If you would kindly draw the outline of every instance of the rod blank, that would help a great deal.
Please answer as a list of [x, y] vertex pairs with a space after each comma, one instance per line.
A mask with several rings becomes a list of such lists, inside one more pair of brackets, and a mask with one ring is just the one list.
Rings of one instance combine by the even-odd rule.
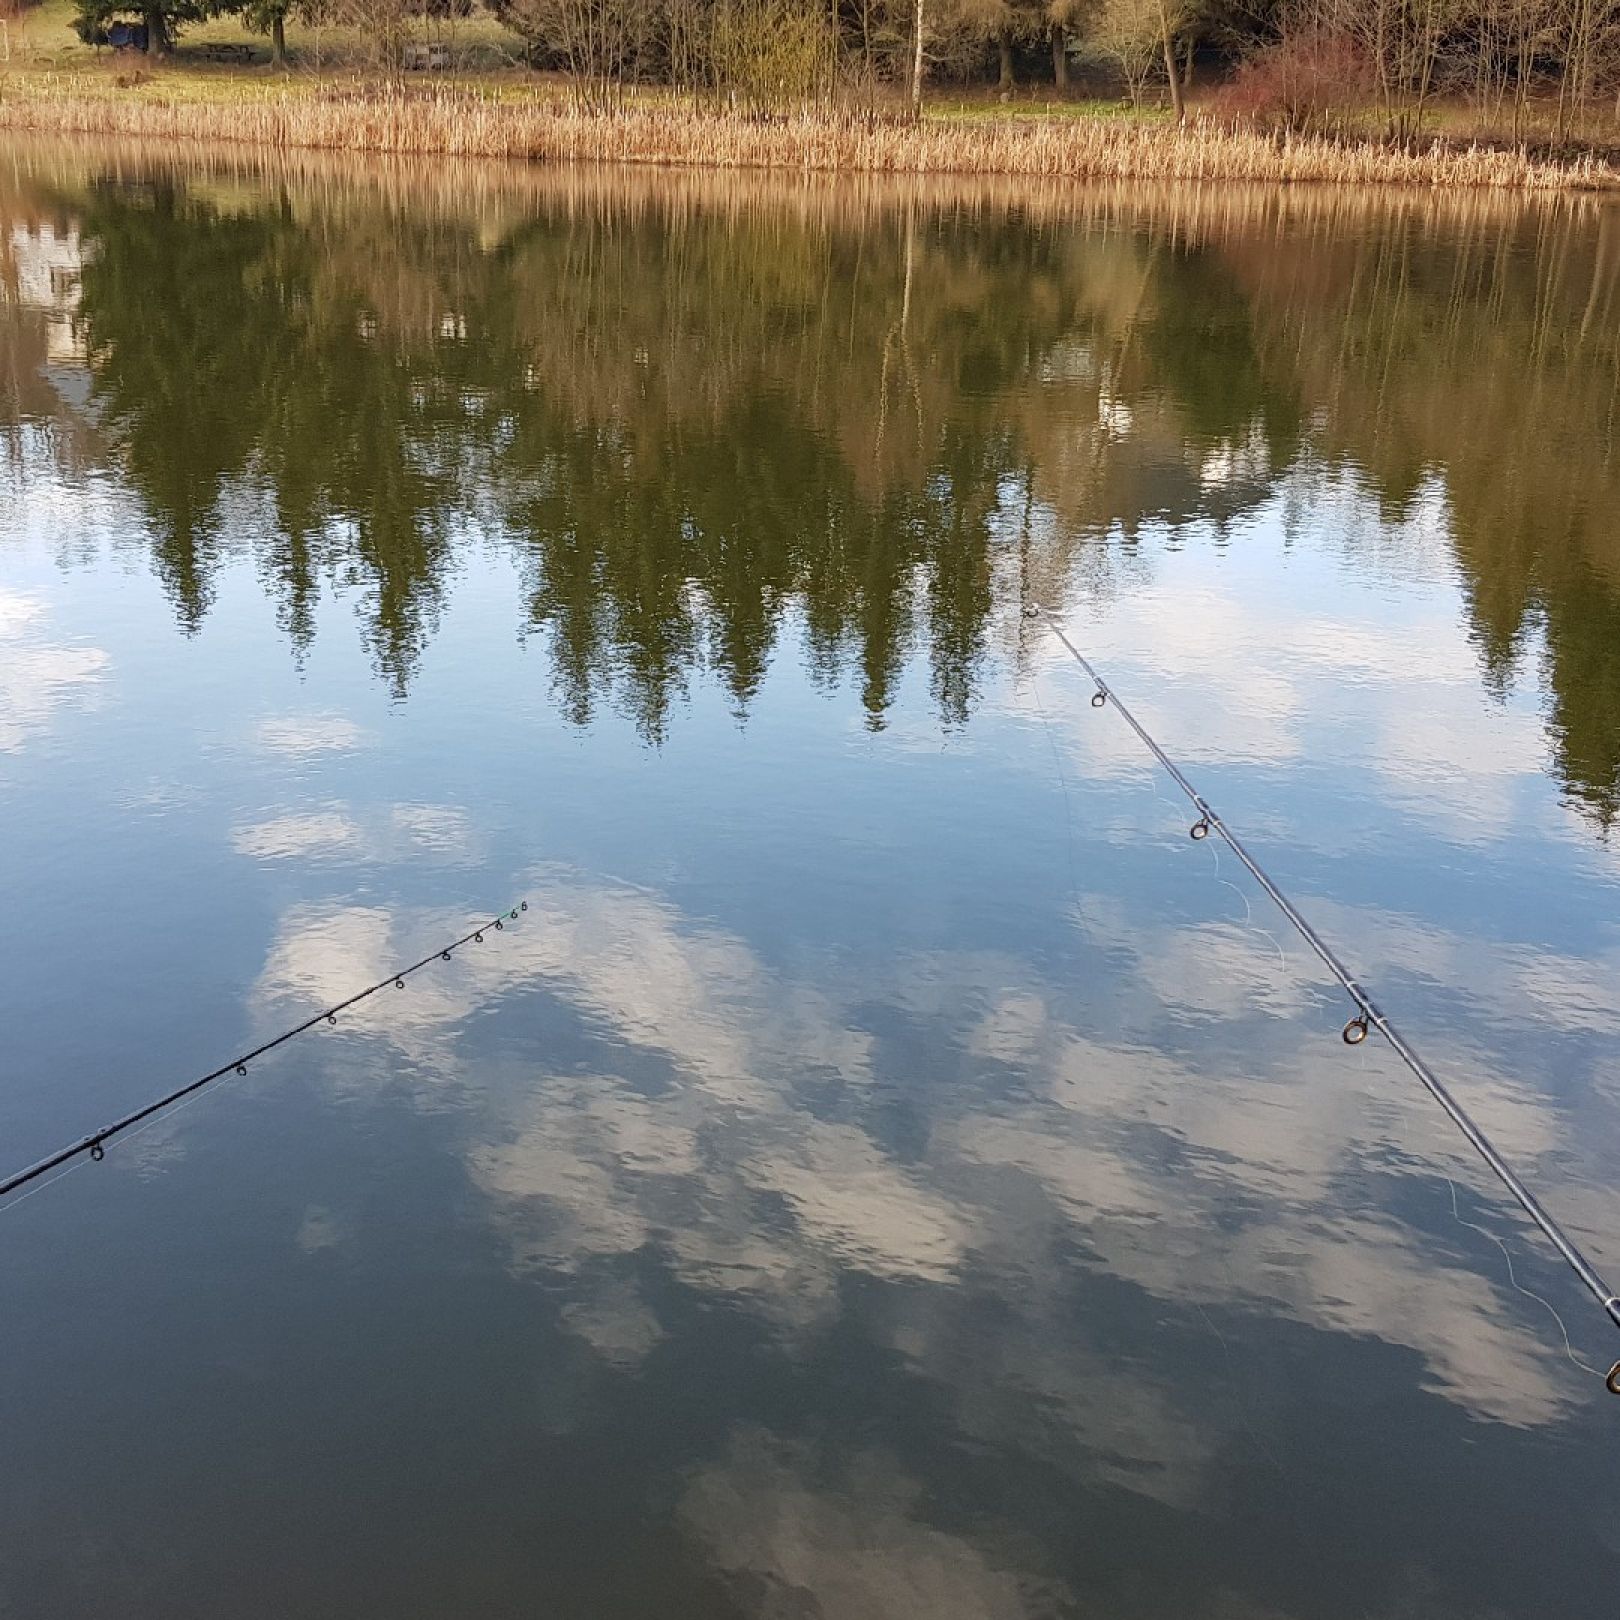
[[256, 1047], [69, 1145], [65, 1146], [0, 1181], [0, 1198], [84, 1154], [100, 1161], [109, 1140], [229, 1074], [245, 1075], [248, 1064], [324, 1021], [335, 1025], [338, 1014], [390, 985], [403, 990], [405, 979], [437, 960], [449, 961], [454, 950], [470, 942], [481, 942], [487, 929], [501, 930], [529, 908], [526, 899], [508, 911], [476, 927], [409, 966], [392, 971], [383, 978]]
[[[1073, 642], [1053, 614], [1040, 604], [1030, 604], [1025, 614], [1042, 617], [1095, 686], [1094, 707], [1113, 706], [1200, 815], [1191, 832], [1198, 839], [1213, 831], [1224, 841], [1302, 939], [1344, 989], [1359, 1010], [1344, 1029], [1347, 1044], [1360, 1044], [1370, 1027], [1378, 1031], [1551, 1244], [1616, 1327], [1620, 1329], [1620, 1299], [1562, 1227], [1507, 1162], [1457, 1098], [1380, 1009], [1338, 956], [1252, 855], [1235, 832], [1208, 803]], [[1616, 1362], [1606, 1381], [1611, 1391], [1620, 1395], [1620, 1362]]]

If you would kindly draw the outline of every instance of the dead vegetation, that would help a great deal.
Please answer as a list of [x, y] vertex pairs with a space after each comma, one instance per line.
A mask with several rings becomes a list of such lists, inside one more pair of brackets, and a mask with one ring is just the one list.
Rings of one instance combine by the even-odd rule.
[[1590, 153], [1559, 162], [1516, 150], [1436, 140], [1418, 148], [1282, 130], [1267, 132], [1195, 119], [1186, 124], [1119, 118], [907, 120], [807, 109], [764, 116], [670, 97], [598, 108], [564, 96], [500, 97], [454, 86], [387, 94], [329, 86], [321, 96], [269, 91], [251, 99], [179, 99], [149, 85], [110, 95], [104, 79], [64, 77], [14, 82], [0, 101], [0, 127], [37, 131], [363, 152], [818, 172], [996, 175], [1101, 180], [1315, 182], [1520, 190], [1611, 189], [1620, 183], [1620, 169]]

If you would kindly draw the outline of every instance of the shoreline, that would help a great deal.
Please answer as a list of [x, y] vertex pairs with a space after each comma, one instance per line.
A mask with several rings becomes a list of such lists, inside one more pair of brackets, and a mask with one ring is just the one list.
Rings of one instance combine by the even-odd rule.
[[[557, 95], [496, 96], [473, 87], [443, 86], [383, 94], [361, 82], [320, 85], [319, 92], [257, 83], [251, 96], [173, 95], [178, 81], [155, 80], [123, 88], [101, 74], [10, 77], [0, 84], [0, 129], [45, 135], [98, 136], [364, 153], [504, 159], [546, 163], [610, 162], [637, 166], [862, 174], [992, 176], [1069, 180], [1208, 181], [1366, 185], [1518, 192], [1610, 192], [1620, 190], [1620, 167], [1591, 155], [1556, 162], [1494, 147], [1441, 142], [1415, 153], [1371, 143], [1342, 144], [1315, 137], [1280, 138], [1196, 121], [1185, 127], [1120, 118], [1042, 119], [1016, 116], [970, 121], [925, 118], [920, 125], [804, 111], [765, 119], [683, 103], [630, 103], [608, 112], [588, 111]], [[192, 79], [191, 90], [220, 82]]]

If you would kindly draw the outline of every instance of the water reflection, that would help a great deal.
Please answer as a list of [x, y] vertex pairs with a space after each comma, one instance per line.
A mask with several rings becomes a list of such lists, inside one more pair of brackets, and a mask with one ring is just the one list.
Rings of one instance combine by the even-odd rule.
[[[1155, 787], [1141, 752], [1019, 604], [1057, 602], [1328, 932], [1375, 982], [1576, 1235], [1613, 1268], [1614, 879], [1616, 555], [1599, 521], [1616, 355], [1609, 216], [1574, 204], [1521, 213], [1457, 200], [836, 185], [50, 154], [18, 149], [6, 180], [5, 406], [16, 524], [0, 552], [0, 755], [7, 907], [39, 928], [0, 976], [5, 1140], [40, 1148], [376, 979], [509, 895], [531, 900], [522, 924], [376, 1000], [11, 1217], [0, 1250], [14, 1333], [0, 1416], [18, 1463], [0, 1478], [0, 1577], [22, 1613], [80, 1613], [117, 1586], [127, 1613], [449, 1613], [605, 1615], [1287, 1617], [1593, 1615], [1613, 1608], [1603, 1397], [1528, 1289], [1571, 1302], [1444, 1126], [1376, 1047], [1345, 1051], [1338, 1001]], [[167, 1556], [182, 1507], [203, 1499], [212, 1549]], [[1568, 1311], [1575, 1354], [1597, 1355], [1591, 1321]]]
[[[1061, 1615], [1085, 1612], [1076, 1588], [1109, 1591], [1109, 1558], [1080, 1534], [1080, 1524], [1129, 1525], [1122, 1595], [1140, 1583], [1141, 1513], [1163, 1513], [1170, 1563], [1141, 1613], [1158, 1613], [1182, 1579], [1226, 1581], [1210, 1614], [1341, 1613], [1281, 1566], [1270, 1579], [1301, 1606], [1260, 1602], [1255, 1558], [1319, 1555], [1364, 1482], [1336, 1419], [1278, 1417], [1283, 1393], [1391, 1377], [1362, 1347], [1411, 1352], [1410, 1381], [1478, 1423], [1540, 1430], [1588, 1405], [1556, 1339], [1445, 1210], [1455, 1176], [1460, 1219], [1498, 1224], [1464, 1154], [1375, 1053], [1360, 1054], [1348, 1083], [1309, 965], [1243, 925], [1214, 918], [1141, 922], [1139, 874], [1091, 866], [1074, 900], [1078, 962], [1110, 960], [1111, 974], [1046, 974], [1032, 956], [945, 947], [882, 958], [857, 948], [783, 972], [739, 936], [647, 890], [552, 867], [530, 874], [531, 914], [494, 952], [468, 954], [405, 1001], [356, 1011], [362, 1053], [322, 1064], [337, 1088], [412, 1087], [417, 1109], [455, 1119], [469, 1178], [509, 1274], [557, 1299], [557, 1325], [585, 1360], [547, 1396], [545, 1426], [558, 1434], [597, 1434], [607, 1387], [643, 1382], [656, 1400], [709, 1402], [688, 1347], [748, 1344], [773, 1372], [734, 1370], [676, 1512], [747, 1613]], [[304, 904], [285, 916], [254, 997], [266, 1031], [375, 972], [453, 919]], [[1455, 1052], [1485, 1126], [1548, 1179], [1569, 1159], [1573, 1122], [1484, 1046]], [[481, 1008], [522, 1005], [547, 1038], [504, 1053], [468, 1039]], [[1401, 951], [1366, 942], [1370, 925], [1417, 950], [1403, 924], [1331, 909], [1323, 921], [1356, 949], [1401, 971]], [[319, 1206], [306, 1212], [295, 1241], [313, 1253], [343, 1248], [349, 1218]], [[1534, 1021], [1524, 988], [1504, 978], [1470, 988], [1499, 1018]], [[1298, 1500], [1252, 1546], [1250, 1517], [1278, 1486]], [[1608, 1200], [1562, 1182], [1559, 1203], [1580, 1229]], [[1372, 1547], [1354, 1562], [1358, 1594], [1390, 1590]], [[1326, 1473], [1308, 1460], [1324, 1424], [1347, 1448]], [[1460, 1442], [1430, 1415], [1423, 1420], [1442, 1472]], [[1466, 1598], [1452, 1609], [1419, 1583], [1420, 1613], [1486, 1614]], [[1230, 1545], [1215, 1556], [1197, 1526], [1208, 1518]], [[1304, 1341], [1279, 1352], [1279, 1323], [1296, 1323]], [[1399, 1499], [1413, 1484], [1392, 1475], [1378, 1487]], [[852, 1408], [832, 1417], [824, 1378]], [[1455, 984], [1443, 955], [1420, 967]], [[808, 1414], [787, 1391], [815, 1389]], [[1413, 1228], [1414, 1187], [1430, 1207]]]
[[20, 749], [31, 734], [48, 729], [53, 711], [61, 704], [91, 698], [109, 659], [100, 648], [53, 643], [44, 631], [45, 605], [35, 596], [0, 588], [0, 752]]
[[[1030, 1257], [1066, 1229], [1087, 1264], [1184, 1310], [1190, 1302], [1286, 1313], [1319, 1330], [1409, 1346], [1424, 1358], [1429, 1388], [1502, 1423], [1546, 1423], [1581, 1393], [1557, 1369], [1557, 1347], [1514, 1331], [1511, 1287], [1482, 1284], [1466, 1252], [1455, 1266], [1407, 1230], [1400, 1182], [1372, 1201], [1395, 1137], [1407, 1168], [1475, 1181], [1464, 1151], [1418, 1109], [1389, 1103], [1403, 1090], [1379, 1057], [1362, 1059], [1363, 1084], [1348, 1095], [1323, 1031], [1301, 1052], [1298, 1035], [1322, 993], [1308, 960], [1237, 924], [1206, 922], [1145, 930], [1107, 890], [1079, 896], [1083, 944], [1110, 955], [1131, 990], [1124, 1010], [1042, 977], [1028, 961], [933, 952], [813, 984], [772, 974], [741, 939], [685, 919], [657, 896], [541, 873], [531, 883], [534, 917], [514, 940], [410, 997], [360, 1013], [363, 1028], [443, 1085], [457, 1025], [493, 998], [541, 988], [575, 1013], [594, 1059], [525, 1097], [470, 1153], [472, 1179], [494, 1203], [516, 1268], [594, 1280], [569, 1325], [615, 1361], [636, 1361], [662, 1339], [662, 1326], [611, 1263], [653, 1250], [684, 1287], [737, 1301], [791, 1336], [824, 1332], [837, 1317], [840, 1281], [859, 1273], [890, 1283], [954, 1283], [973, 1273], [979, 1302], [995, 1276], [1019, 1380], [1062, 1376], [1072, 1392], [1042, 1391], [1048, 1422], [1072, 1401], [1077, 1422], [1106, 1424], [1165, 1393], [1099, 1403], [1083, 1349], [1055, 1331], [1049, 1292], [1073, 1288], [1070, 1266], [1032, 1267]], [[414, 919], [408, 930], [374, 909], [301, 910], [286, 919], [258, 990], [266, 1031], [331, 1000], [452, 919]], [[1527, 1164], [1554, 1164], [1570, 1125], [1484, 1048], [1462, 1053], [1480, 1123]], [[862, 1027], [867, 1004], [914, 1010], [919, 1026], [943, 1031], [938, 1064], [980, 1075], [971, 1092], [915, 1068], [918, 1056]], [[884, 1126], [882, 1091], [903, 1083], [925, 1155], [907, 1153]], [[1170, 1460], [1086, 1431], [1086, 1440], [1147, 1484]], [[1524, 1007], [1510, 971], [1475, 987], [1482, 1006]], [[1343, 911], [1324, 919], [1360, 946], [1368, 922]], [[1362, 949], [1398, 970], [1415, 945], [1402, 929], [1403, 947]], [[1172, 1024], [1199, 1031], [1214, 1050], [1184, 1049], [1165, 1032]], [[904, 1354], [926, 1365], [931, 1345], [911, 1336]], [[1423, 967], [1449, 983], [1455, 964], [1430, 958]], [[1368, 1092], [1394, 1112], [1369, 1125]], [[1604, 968], [1563, 963], [1590, 986]], [[1173, 1489], [1190, 1488], [1181, 1443]], [[1363, 1189], [1354, 1208], [1336, 1208], [1350, 1183]], [[960, 1397], [964, 1369], [952, 1363], [946, 1380]], [[1561, 964], [1540, 960], [1534, 972], [1558, 980]]]
[[[66, 476], [114, 468], [135, 494], [152, 561], [188, 631], [206, 616], [217, 571], [252, 526], [254, 557], [294, 646], [308, 645], [322, 591], [352, 595], [380, 673], [402, 696], [453, 588], [457, 533], [497, 535], [522, 564], [519, 624], [545, 637], [560, 703], [581, 725], [610, 696], [656, 739], [695, 667], [713, 671], [745, 712], [774, 651], [785, 604], [802, 609], [811, 671], [856, 682], [871, 725], [882, 725], [908, 648], [926, 647], [940, 713], [959, 723], [972, 707], [992, 613], [994, 558], [1022, 534], [1039, 542], [1022, 564], [1044, 590], [1083, 572], [1092, 539], [1152, 522], [1229, 521], [1291, 471], [1303, 502], [1346, 471], [1394, 518], [1434, 507], [1466, 584], [1485, 676], [1507, 686], [1532, 624], [1546, 634], [1550, 743], [1572, 797], [1606, 827], [1620, 792], [1616, 634], [1620, 572], [1611, 531], [1617, 276], [1613, 211], [1570, 203], [1517, 213], [1480, 202], [1233, 193], [977, 195], [716, 180], [507, 173], [432, 186], [290, 160], [266, 172], [22, 155], [8, 175], [4, 402], [14, 456], [44, 440]], [[1379, 537], [1345, 534], [1347, 560], [1377, 569]]]

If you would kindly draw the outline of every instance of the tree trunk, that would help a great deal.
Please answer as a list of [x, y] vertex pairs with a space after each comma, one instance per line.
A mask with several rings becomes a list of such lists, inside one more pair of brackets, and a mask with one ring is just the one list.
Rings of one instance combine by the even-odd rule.
[[924, 0], [915, 0], [914, 23], [914, 49], [911, 82], [911, 107], [913, 119], [920, 121], [923, 66], [924, 16]]
[[278, 10], [272, 15], [271, 32], [272, 65], [278, 67], [286, 66], [285, 14]]
[[1060, 90], [1068, 90], [1068, 63], [1066, 43], [1066, 30], [1060, 25], [1054, 25], [1051, 32], [1051, 44], [1055, 87]]
[[1005, 31], [997, 36], [997, 43], [999, 55], [999, 70], [998, 87], [1002, 90], [1010, 90], [1014, 84], [1013, 60], [1010, 36]]
[[143, 10], [143, 21], [147, 31], [146, 51], [150, 56], [167, 55], [173, 46], [167, 30], [165, 15], [161, 10], [149, 7]]
[[1177, 124], [1184, 123], [1185, 111], [1180, 80], [1177, 68], [1165, 0], [1159, 0], [1159, 14], [1161, 25], [1161, 39], [1164, 63], [1167, 74], [1173, 113]]

